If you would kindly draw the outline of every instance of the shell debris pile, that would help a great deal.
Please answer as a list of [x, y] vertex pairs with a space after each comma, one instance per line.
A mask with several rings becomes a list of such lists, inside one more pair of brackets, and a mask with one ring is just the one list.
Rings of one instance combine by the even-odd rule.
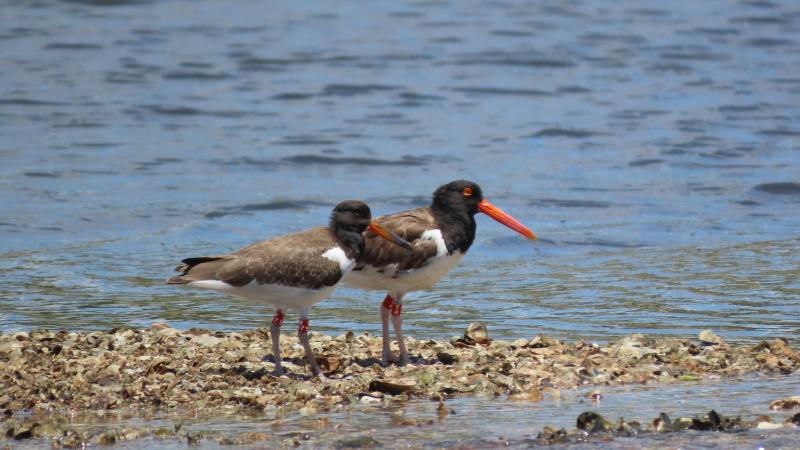
[[161, 323], [145, 329], [116, 329], [106, 332], [33, 331], [0, 336], [0, 411], [35, 410], [112, 410], [122, 408], [150, 408], [192, 410], [215, 408], [246, 410], [280, 407], [309, 412], [324, 411], [338, 405], [393, 396], [400, 400], [410, 397], [446, 398], [461, 395], [505, 395], [512, 399], [538, 397], [541, 390], [551, 388], [571, 388], [581, 385], [617, 385], [633, 383], [672, 383], [698, 380], [707, 377], [734, 376], [750, 373], [793, 373], [800, 369], [800, 354], [782, 338], [751, 345], [729, 345], [720, 339], [715, 343], [692, 339], [656, 338], [632, 335], [606, 345], [587, 342], [566, 343], [543, 335], [511, 341], [489, 339], [485, 326], [472, 324], [463, 337], [447, 342], [407, 339], [414, 365], [380, 367], [381, 339], [375, 336], [346, 334], [337, 337], [315, 334], [311, 341], [329, 383], [311, 377], [303, 363], [303, 350], [295, 336], [283, 336], [282, 349], [289, 376], [273, 376], [270, 343], [267, 329], [225, 333], [199, 329], [180, 331]]
[[[184, 439], [190, 444], [205, 438], [181, 429], [119, 429], [91, 433], [72, 428], [64, 418], [84, 413], [132, 415], [165, 412], [188, 416], [199, 413], [231, 414], [310, 415], [355, 405], [386, 406], [416, 397], [437, 400], [445, 416], [448, 410], [443, 401], [455, 396], [483, 395], [515, 401], [540, 402], [544, 393], [586, 385], [609, 386], [633, 383], [678, 383], [753, 373], [796, 373], [800, 368], [800, 354], [782, 338], [751, 345], [730, 345], [717, 336], [704, 331], [697, 339], [651, 338], [635, 334], [605, 345], [581, 341], [566, 343], [544, 335], [510, 341], [491, 339], [484, 324], [471, 324], [463, 336], [444, 341], [406, 339], [415, 364], [402, 367], [380, 367], [381, 338], [350, 333], [334, 337], [316, 334], [310, 339], [328, 381], [310, 376], [303, 364], [303, 349], [295, 336], [285, 336], [281, 342], [287, 376], [274, 376], [268, 330], [260, 329], [229, 333], [199, 329], [180, 331], [160, 323], [145, 329], [116, 329], [106, 332], [31, 331], [0, 335], [0, 430], [6, 439], [50, 438], [55, 445], [76, 448], [88, 443], [109, 444], [147, 437]], [[545, 428], [536, 443], [569, 442], [588, 432], [608, 436], [627, 433], [627, 428], [588, 415], [575, 432]], [[269, 433], [245, 433], [240, 436], [219, 436], [219, 444], [250, 444], [270, 438]], [[773, 402], [772, 409], [791, 410], [798, 406], [796, 397]], [[780, 427], [784, 424], [757, 424], [761, 427]]]

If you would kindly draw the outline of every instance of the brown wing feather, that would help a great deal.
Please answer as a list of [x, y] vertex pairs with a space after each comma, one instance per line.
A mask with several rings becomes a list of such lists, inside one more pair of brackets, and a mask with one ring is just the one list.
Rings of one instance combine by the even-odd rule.
[[395, 264], [399, 265], [398, 270], [402, 271], [419, 268], [428, 263], [432, 257], [436, 255], [437, 249], [435, 242], [421, 239], [424, 232], [438, 227], [431, 211], [426, 207], [380, 217], [376, 219], [381, 225], [397, 234], [411, 243], [415, 249], [410, 251], [392, 243], [370, 232], [365, 233], [365, 250], [358, 262], [356, 269], [369, 265], [379, 268]]
[[181, 276], [170, 278], [168, 284], [185, 284], [193, 281], [206, 280], [220, 280], [235, 286], [245, 285], [254, 280], [261, 284], [278, 284], [316, 289], [321, 287], [335, 285], [341, 277], [341, 269], [339, 264], [321, 256], [328, 249], [336, 245], [326, 228], [320, 227], [255, 243], [229, 255], [204, 258], [188, 258], [177, 270], [185, 272]]

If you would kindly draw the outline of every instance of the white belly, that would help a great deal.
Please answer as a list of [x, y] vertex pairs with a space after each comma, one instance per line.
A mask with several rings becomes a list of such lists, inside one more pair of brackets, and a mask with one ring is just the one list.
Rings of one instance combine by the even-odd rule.
[[[292, 308], [297, 309], [307, 309], [329, 296], [335, 289], [336, 285], [317, 289], [313, 289], [275, 284], [260, 284], [255, 280], [243, 286], [233, 286], [223, 281], [217, 280], [202, 280], [189, 283], [188, 286], [210, 289], [243, 298], [255, 304], [268, 304], [280, 309]], [[355, 260], [349, 259], [340, 247], [336, 246], [324, 252], [321, 256], [339, 264], [341, 272], [344, 275], [350, 272], [355, 265]]]
[[188, 283], [189, 286], [215, 290], [240, 297], [257, 304], [269, 304], [281, 309], [291, 308], [296, 309], [308, 308], [327, 297], [334, 291], [336, 286], [325, 287], [318, 289], [312, 289], [272, 284], [258, 284], [255, 280], [246, 285], [238, 287], [218, 280], [204, 280]]
[[404, 294], [408, 292], [425, 289], [436, 283], [442, 278], [463, 258], [464, 254], [457, 250], [451, 255], [435, 256], [426, 266], [416, 269], [398, 272], [395, 264], [380, 269], [369, 265], [360, 270], [350, 272], [344, 279], [345, 284], [364, 289], [379, 290], [395, 294]]

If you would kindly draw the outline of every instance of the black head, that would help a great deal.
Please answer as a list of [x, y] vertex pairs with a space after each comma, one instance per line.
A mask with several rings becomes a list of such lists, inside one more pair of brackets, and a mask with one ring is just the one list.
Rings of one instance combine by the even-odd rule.
[[467, 180], [457, 180], [441, 186], [433, 193], [433, 207], [442, 211], [465, 212], [471, 216], [479, 212], [478, 205], [483, 199], [482, 190], [478, 184]]
[[333, 209], [330, 220], [330, 227], [333, 231], [338, 230], [353, 232], [360, 234], [366, 230], [371, 221], [371, 212], [369, 207], [365, 202], [354, 200], [348, 200], [340, 203]]
[[368, 229], [377, 235], [409, 250], [413, 249], [411, 244], [394, 233], [384, 228], [377, 223], [372, 221], [370, 208], [363, 202], [354, 200], [349, 200], [340, 203], [334, 208], [331, 216], [329, 228], [331, 233], [338, 243], [349, 257], [356, 259], [363, 253], [365, 244], [363, 233]]
[[439, 222], [449, 222], [451, 230], [455, 229], [457, 231], [450, 231], [454, 236], [458, 230], [457, 226], [451, 226], [458, 223], [467, 224], [467, 241], [469, 244], [474, 236], [475, 226], [474, 215], [479, 212], [484, 213], [493, 219], [532, 240], [536, 240], [536, 235], [529, 229], [517, 220], [494, 205], [484, 198], [480, 187], [475, 183], [464, 180], [457, 180], [442, 186], [435, 191], [431, 208]]

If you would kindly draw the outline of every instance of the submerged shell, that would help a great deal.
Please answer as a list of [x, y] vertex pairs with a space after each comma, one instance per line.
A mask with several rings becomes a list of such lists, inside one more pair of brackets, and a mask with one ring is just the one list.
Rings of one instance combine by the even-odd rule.
[[800, 408], [800, 396], [794, 396], [783, 399], [776, 400], [770, 403], [769, 408], [772, 410], [791, 410]]

